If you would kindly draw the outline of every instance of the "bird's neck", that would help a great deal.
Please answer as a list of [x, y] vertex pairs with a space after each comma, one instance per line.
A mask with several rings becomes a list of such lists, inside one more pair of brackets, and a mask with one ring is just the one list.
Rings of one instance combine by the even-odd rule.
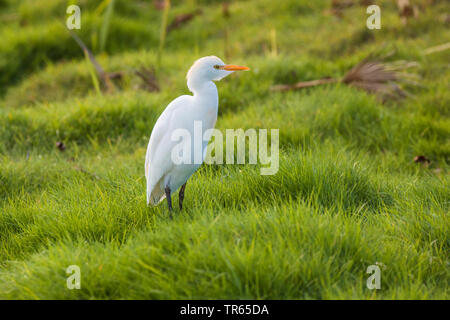
[[207, 101], [213, 105], [211, 106], [217, 106], [218, 104], [218, 93], [216, 85], [211, 81], [204, 81], [206, 82], [196, 83], [195, 87], [190, 87], [190, 89], [193, 93], [194, 98], [197, 100], [203, 101]]

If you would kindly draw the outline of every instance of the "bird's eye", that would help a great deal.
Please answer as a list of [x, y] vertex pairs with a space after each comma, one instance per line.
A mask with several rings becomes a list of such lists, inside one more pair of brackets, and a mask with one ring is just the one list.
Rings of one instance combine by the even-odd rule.
[[221, 66], [219, 65], [214, 65], [214, 68], [217, 69], [221, 69]]

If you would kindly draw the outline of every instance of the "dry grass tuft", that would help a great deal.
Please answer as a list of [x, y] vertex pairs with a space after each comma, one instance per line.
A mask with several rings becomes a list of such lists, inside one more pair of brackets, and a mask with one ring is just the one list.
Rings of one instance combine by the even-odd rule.
[[283, 91], [294, 90], [326, 84], [341, 82], [347, 85], [356, 87], [372, 94], [375, 94], [384, 100], [391, 98], [402, 98], [410, 94], [403, 88], [403, 84], [415, 85], [419, 85], [418, 81], [419, 77], [415, 74], [405, 72], [405, 70], [418, 66], [417, 62], [398, 61], [390, 63], [385, 63], [368, 58], [362, 61], [345, 74], [343, 78], [339, 79], [333, 78], [326, 78], [315, 80], [298, 82], [294, 84], [279, 84], [271, 87], [271, 91]]

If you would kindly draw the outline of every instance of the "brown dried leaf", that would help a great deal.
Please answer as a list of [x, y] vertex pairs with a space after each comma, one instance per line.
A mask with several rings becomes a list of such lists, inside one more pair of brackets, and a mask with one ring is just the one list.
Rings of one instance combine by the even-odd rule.
[[332, 10], [342, 10], [346, 8], [348, 8], [354, 5], [355, 4], [353, 0], [332, 0], [331, 4]]
[[108, 72], [107, 74], [109, 79], [120, 79], [118, 80], [122, 79], [125, 73], [124, 71], [117, 71], [115, 72]]
[[86, 174], [97, 180], [101, 180], [101, 177], [100, 177], [94, 173], [92, 173], [86, 170], [80, 166], [75, 165], [74, 168], [76, 170]]
[[343, 13], [344, 10], [348, 8], [353, 6], [355, 4], [354, 0], [332, 0], [330, 9], [325, 11], [326, 13], [330, 13], [338, 17], [342, 17]]
[[425, 156], [423, 155], [419, 155], [414, 157], [414, 162], [416, 163], [420, 163], [427, 166], [428, 165], [432, 162]]
[[409, 0], [397, 0], [397, 6], [399, 11], [399, 15], [401, 19], [403, 24], [406, 24], [409, 18], [412, 17], [417, 17], [418, 15], [418, 10], [417, 6], [414, 6], [410, 4]]
[[371, 93], [376, 94], [384, 100], [388, 98], [401, 98], [411, 95], [401, 88], [399, 84], [402, 83], [413, 85], [419, 85], [418, 81], [419, 77], [417, 75], [403, 72], [405, 69], [418, 66], [417, 63], [404, 61], [397, 61], [390, 63], [383, 63], [376, 61], [371, 61], [365, 59], [350, 70], [341, 80], [328, 78], [309, 81], [300, 82], [293, 84], [279, 84], [271, 87], [271, 91], [282, 91], [306, 88], [329, 83], [341, 82], [347, 85], [353, 86]]
[[425, 50], [425, 54], [427, 55], [438, 52], [444, 51], [450, 49], [450, 42], [448, 42], [437, 46], [431, 47]]
[[202, 14], [202, 10], [200, 9], [198, 9], [190, 13], [186, 14], [177, 15], [172, 22], [167, 28], [167, 33], [175, 29], [179, 28], [191, 20], [196, 16]]
[[320, 79], [316, 80], [299, 82], [294, 84], [280, 84], [272, 86], [271, 89], [273, 91], [286, 91], [290, 90], [299, 89], [316, 86], [318, 85], [330, 83], [334, 83], [338, 81], [337, 79], [329, 78], [323, 78], [325, 79]]
[[389, 98], [401, 98], [409, 95], [398, 85], [401, 82], [418, 85], [410, 79], [418, 79], [417, 75], [401, 72], [401, 71], [414, 65], [409, 62], [398, 61], [391, 64], [387, 64], [376, 61], [370, 61], [364, 60], [353, 68], [345, 75], [341, 81], [346, 84], [362, 89], [370, 93], [376, 94], [380, 96], [384, 99]]
[[141, 87], [142, 88], [148, 91], [152, 92], [156, 92], [160, 91], [160, 90], [154, 70], [152, 69], [141, 68], [140, 70], [136, 70], [135, 73], [142, 79], [143, 83]]
[[222, 13], [223, 17], [228, 18], [230, 16], [230, 12], [229, 9], [230, 3], [228, 2], [224, 2], [222, 5]]
[[165, 4], [166, 4], [165, 0], [154, 0], [153, 3], [154, 7], [158, 10], [163, 10], [165, 8]]
[[61, 151], [65, 151], [66, 147], [64, 143], [61, 141], [57, 141], [56, 143], [56, 147]]

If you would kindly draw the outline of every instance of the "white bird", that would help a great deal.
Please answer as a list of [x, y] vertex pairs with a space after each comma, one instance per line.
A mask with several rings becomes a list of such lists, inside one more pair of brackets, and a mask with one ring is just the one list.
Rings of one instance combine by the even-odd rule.
[[[181, 211], [187, 179], [199, 168], [205, 157], [208, 141], [203, 141], [199, 144], [192, 141], [185, 141], [191, 151], [190, 160], [181, 162], [172, 160], [172, 149], [181, 143], [173, 139], [172, 135], [178, 128], [190, 133], [190, 137], [194, 137], [194, 122], [200, 121], [203, 131], [214, 128], [218, 113], [218, 91], [213, 81], [218, 81], [236, 71], [249, 70], [248, 67], [226, 64], [216, 56], [208, 56], [198, 59], [187, 72], [187, 85], [193, 95], [184, 95], [177, 98], [170, 103], [159, 117], [154, 126], [151, 134], [146, 154], [145, 167], [145, 173], [147, 181], [147, 204], [157, 205], [166, 197], [168, 202], [169, 211], [172, 211], [171, 194], [181, 188], [179, 194], [179, 206]], [[201, 148], [202, 162], [194, 160], [196, 149]]]

